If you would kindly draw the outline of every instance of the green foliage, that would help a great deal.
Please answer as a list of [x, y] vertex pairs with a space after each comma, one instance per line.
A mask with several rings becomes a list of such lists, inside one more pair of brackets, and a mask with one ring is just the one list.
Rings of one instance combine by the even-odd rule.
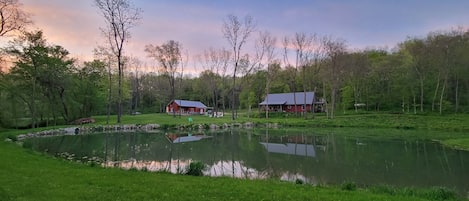
[[187, 169], [186, 175], [198, 176], [203, 176], [203, 171], [206, 167], [204, 163], [200, 161], [192, 161], [189, 165]]
[[13, 141], [14, 142], [18, 141], [17, 140], [17, 136], [12, 134], [10, 134], [6, 137], [9, 139]]
[[296, 185], [297, 184], [301, 184], [299, 185], [304, 184], [304, 181], [302, 179], [298, 178], [295, 180]]
[[349, 181], [344, 181], [341, 185], [341, 189], [344, 190], [349, 191], [353, 191], [357, 190], [357, 184], [356, 186], [355, 182]]

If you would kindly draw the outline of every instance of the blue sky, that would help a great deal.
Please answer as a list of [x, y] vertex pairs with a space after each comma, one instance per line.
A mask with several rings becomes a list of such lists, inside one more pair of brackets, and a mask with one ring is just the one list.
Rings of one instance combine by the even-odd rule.
[[[142, 19], [139, 25], [132, 29], [132, 37], [127, 47], [127, 54], [146, 60], [143, 49], [146, 44], [158, 45], [168, 40], [175, 40], [181, 42], [192, 57], [211, 47], [217, 48], [228, 47], [227, 43], [222, 34], [221, 29], [224, 20], [229, 13], [241, 17], [249, 14], [254, 18], [258, 30], [268, 31], [280, 39], [286, 36], [291, 36], [296, 32], [301, 32], [344, 39], [350, 49], [360, 49], [372, 47], [381, 47], [393, 48], [398, 42], [402, 42], [408, 37], [423, 37], [430, 32], [435, 31], [447, 30], [461, 26], [469, 29], [469, 1], [465, 0], [397, 0], [393, 1], [375, 0], [359, 0], [353, 1], [337, 0], [198, 0], [133, 0], [135, 5], [143, 9]], [[86, 60], [91, 57], [93, 48], [104, 42], [98, 27], [103, 26], [103, 20], [94, 6], [92, 0], [20, 0], [27, 11], [31, 13], [36, 28], [44, 31], [45, 35], [50, 42], [63, 46], [70, 51], [72, 55]], [[249, 41], [252, 45], [256, 35], [252, 35]]]

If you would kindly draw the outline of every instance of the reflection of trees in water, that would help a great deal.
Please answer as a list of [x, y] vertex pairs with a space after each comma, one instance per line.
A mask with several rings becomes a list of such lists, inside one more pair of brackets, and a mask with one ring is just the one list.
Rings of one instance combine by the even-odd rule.
[[[304, 131], [296, 132], [270, 128], [263, 130], [233, 130], [224, 132], [202, 133], [211, 137], [197, 141], [173, 144], [163, 134], [139, 133], [116, 133], [38, 138], [29, 139], [32, 143], [34, 149], [42, 152], [46, 150], [52, 154], [65, 152], [73, 153], [78, 157], [86, 156], [90, 157], [95, 156], [102, 157], [105, 165], [133, 168], [144, 168], [150, 171], [161, 171], [182, 172], [192, 160], [201, 161], [209, 166], [205, 173], [213, 176], [217, 175], [246, 178], [250, 177], [259, 178], [269, 177], [282, 178], [289, 180], [299, 179], [311, 183], [341, 183], [345, 180], [350, 180], [360, 184], [382, 184], [416, 186], [440, 186], [455, 187], [462, 190], [469, 189], [467, 182], [469, 178], [468, 171], [469, 152], [457, 151], [443, 147], [439, 144], [427, 141], [378, 140], [371, 138], [344, 137], [330, 133], [328, 134], [315, 135], [310, 131]], [[272, 153], [261, 143], [291, 144], [298, 150], [305, 145], [314, 147], [314, 157], [308, 156], [308, 150], [302, 149], [302, 154]], [[116, 161], [122, 163], [117, 165]]]

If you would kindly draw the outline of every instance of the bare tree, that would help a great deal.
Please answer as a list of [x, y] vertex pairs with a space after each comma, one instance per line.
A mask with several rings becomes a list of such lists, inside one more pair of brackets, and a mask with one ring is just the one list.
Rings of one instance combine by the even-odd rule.
[[[307, 101], [306, 96], [306, 67], [310, 61], [309, 61], [312, 54], [313, 43], [316, 39], [316, 35], [312, 35], [308, 36], [304, 33], [295, 33], [295, 35], [292, 41], [292, 43], [296, 51], [296, 68], [298, 73], [299, 69], [300, 66], [302, 68], [303, 82], [304, 101], [302, 111], [303, 115], [305, 119], [307, 118], [306, 101]], [[296, 100], [296, 94], [295, 96], [295, 102]]]
[[231, 109], [232, 107], [232, 120], [235, 120], [236, 104], [236, 74], [238, 73], [240, 61], [242, 57], [241, 51], [243, 46], [247, 41], [248, 38], [255, 29], [255, 24], [254, 24], [251, 16], [247, 15], [241, 23], [237, 16], [232, 15], [228, 15], [226, 20], [223, 25], [222, 30], [224, 36], [227, 40], [233, 51], [233, 61], [234, 65], [233, 72], [232, 100]]
[[288, 38], [290, 37], [284, 37], [283, 41], [284, 55], [284, 61], [286, 65], [291, 66], [288, 59], [289, 57], [289, 49], [294, 49], [295, 53], [295, 67], [294, 65], [295, 70], [292, 81], [295, 83], [290, 83], [291, 89], [289, 89], [293, 91], [293, 95], [295, 107], [294, 110], [296, 115], [298, 115], [298, 108], [296, 107], [297, 103], [296, 94], [297, 90], [296, 81], [297, 73], [301, 70], [298, 68], [302, 67], [303, 76], [303, 80], [304, 102], [302, 112], [306, 119], [306, 97], [305, 74], [305, 70], [306, 66], [309, 62], [310, 56], [312, 52], [313, 38], [314, 40], [315, 36], [309, 36], [304, 33], [295, 33], [294, 37]]
[[[275, 56], [275, 47], [277, 39], [273, 36], [267, 31], [261, 32], [263, 31], [259, 32], [259, 38], [257, 41], [257, 46], [261, 48], [265, 55], [265, 59], [262, 61], [260, 61], [261, 65], [265, 64], [266, 68], [267, 75], [266, 88], [266, 98], [267, 98], [270, 90], [270, 84], [273, 79], [273, 76], [271, 72], [271, 69], [274, 62]], [[269, 110], [268, 99], [267, 99], [266, 112], [266, 118], [268, 118], [269, 112]]]
[[[29, 14], [20, 9], [21, 3], [17, 0], [0, 0], [0, 37], [5, 37], [12, 33], [24, 31], [26, 26], [32, 23], [29, 17]], [[0, 75], [3, 71], [3, 67], [7, 64], [7, 59], [5, 59], [4, 55], [0, 55]]]
[[207, 49], [209, 50], [205, 50], [203, 55], [199, 57], [199, 61], [206, 72], [208, 76], [208, 80], [206, 80], [209, 84], [211, 91], [212, 100], [213, 104], [213, 116], [217, 115], [219, 108], [218, 109], [219, 102], [218, 98], [220, 95], [218, 77], [220, 77], [223, 79], [224, 74], [226, 71], [230, 57], [230, 52], [224, 49], [217, 50], [212, 48]]
[[142, 65], [142, 61], [136, 57], [132, 57], [128, 60], [130, 60], [129, 64], [132, 65], [128, 67], [132, 68], [134, 69], [129, 69], [129, 73], [130, 71], [132, 75], [133, 73], [133, 78], [131, 84], [131, 88], [132, 92], [131, 93], [131, 109], [130, 107], [131, 114], [137, 114], [139, 106], [141, 94], [141, 83], [140, 77], [142, 76], [138, 73], [141, 71]]
[[112, 70], [115, 63], [115, 57], [113, 57], [113, 55], [110, 51], [110, 49], [103, 46], [98, 46], [98, 47], [94, 49], [94, 55], [97, 59], [102, 60], [106, 63], [107, 67], [108, 79], [108, 87], [107, 108], [107, 115], [106, 124], [109, 124], [110, 115], [112, 103], [112, 94], [113, 96], [112, 90], [113, 86], [112, 85], [112, 75], [113, 71]]
[[107, 24], [105, 28], [102, 28], [102, 30], [111, 47], [113, 53], [117, 59], [118, 73], [118, 100], [117, 123], [121, 123], [122, 109], [122, 98], [123, 94], [122, 90], [122, 81], [124, 76], [123, 53], [124, 47], [124, 43], [127, 42], [130, 37], [130, 33], [129, 30], [136, 25], [141, 18], [140, 15], [142, 10], [133, 6], [130, 0], [95, 0], [95, 4], [99, 9], [105, 20]]
[[28, 14], [20, 9], [21, 5], [21, 3], [17, 0], [0, 0], [0, 36], [4, 36], [10, 33], [17, 31], [23, 31], [24, 29], [27, 25], [33, 23], [30, 19]]
[[[182, 55], [181, 57], [182, 46], [178, 41], [171, 40], [160, 46], [146, 45], [145, 48], [145, 52], [147, 52], [147, 56], [156, 60], [161, 66], [159, 70], [164, 76], [168, 78], [169, 83], [170, 87], [170, 100], [175, 100], [175, 86], [177, 77], [177, 73], [179, 69], [179, 67], [182, 62]], [[176, 115], [174, 110], [173, 115], [174, 116]]]

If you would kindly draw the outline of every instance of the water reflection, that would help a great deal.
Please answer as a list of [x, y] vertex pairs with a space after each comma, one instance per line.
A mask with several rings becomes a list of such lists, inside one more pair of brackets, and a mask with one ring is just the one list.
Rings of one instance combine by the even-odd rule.
[[[76, 158], [101, 158], [102, 166], [153, 171], [166, 171], [176, 173], [184, 172], [191, 161], [200, 161], [208, 165], [204, 175], [259, 179], [272, 178], [293, 181], [299, 179], [305, 182], [316, 184], [320, 183], [339, 184], [347, 180], [362, 184], [386, 184], [400, 186], [414, 186], [418, 187], [441, 186], [458, 189], [463, 195], [469, 191], [469, 165], [469, 153], [465, 151], [452, 150], [433, 142], [426, 141], [376, 140], [369, 138], [344, 137], [345, 135], [335, 135], [339, 130], [329, 131], [325, 134], [318, 135], [309, 131], [295, 132], [276, 129], [258, 131], [250, 130], [230, 130], [222, 132], [170, 133], [113, 133], [28, 139], [36, 150], [56, 155], [63, 152], [73, 153]], [[401, 132], [417, 132], [415, 131], [397, 131]]]

